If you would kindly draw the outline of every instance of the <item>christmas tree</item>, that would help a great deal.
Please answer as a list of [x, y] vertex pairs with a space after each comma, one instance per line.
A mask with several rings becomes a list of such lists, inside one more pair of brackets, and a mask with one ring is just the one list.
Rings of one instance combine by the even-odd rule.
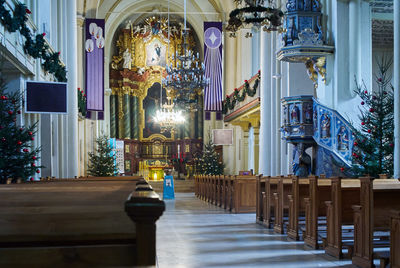
[[17, 116], [21, 114], [21, 103], [22, 95], [18, 92], [11, 93], [6, 91], [6, 85], [0, 69], [0, 156], [0, 183], [6, 183], [9, 178], [11, 182], [15, 182], [19, 179], [26, 180], [33, 180], [32, 176], [36, 173], [40, 173], [41, 166], [37, 166], [38, 154], [41, 148], [33, 148], [32, 145], [36, 131], [36, 123], [28, 127], [22, 126], [18, 126], [17, 121]]
[[196, 172], [197, 174], [212, 175], [222, 175], [224, 171], [224, 165], [223, 163], [219, 161], [219, 154], [215, 151], [215, 147], [213, 143], [212, 142], [211, 135], [209, 135], [209, 140], [207, 144], [205, 144], [204, 150], [202, 155], [199, 159], [195, 159], [195, 166]]
[[373, 92], [369, 92], [365, 85], [358, 85], [355, 91], [362, 100], [361, 105], [359, 118], [362, 126], [354, 131], [355, 138], [352, 157], [355, 164], [352, 169], [356, 175], [368, 174], [374, 177], [378, 177], [381, 174], [393, 175], [393, 162], [394, 140], [393, 132], [394, 128], [394, 106], [393, 87], [390, 83], [391, 75], [387, 73], [392, 64], [392, 60], [384, 57], [378, 62], [378, 73], [374, 76], [378, 86], [377, 90]]
[[118, 171], [114, 160], [115, 154], [112, 149], [108, 142], [108, 136], [103, 135], [96, 139], [97, 148], [95, 152], [88, 152], [89, 157], [88, 174], [94, 176], [115, 176]]

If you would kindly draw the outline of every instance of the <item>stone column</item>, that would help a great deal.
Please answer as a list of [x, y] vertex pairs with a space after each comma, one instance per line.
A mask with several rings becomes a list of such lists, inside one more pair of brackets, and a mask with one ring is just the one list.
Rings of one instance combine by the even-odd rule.
[[123, 118], [124, 124], [124, 131], [123, 138], [126, 139], [130, 139], [131, 137], [131, 107], [130, 96], [128, 93], [128, 91], [125, 91], [123, 97], [123, 110], [124, 114]]
[[[276, 118], [275, 125], [275, 133], [274, 133], [276, 136], [275, 141], [276, 139], [275, 145], [274, 143], [276, 153], [274, 155], [276, 159], [276, 175], [282, 175], [281, 162], [281, 151], [282, 137], [280, 129], [281, 125], [281, 100], [280, 102], [281, 96], [281, 62], [275, 58], [277, 57], [275, 56], [274, 55], [275, 65], [275, 83], [276, 87], [275, 91], [275, 101], [276, 105], [274, 114], [275, 120]], [[279, 37], [276, 32], [275, 35], [278, 39]]]
[[243, 160], [242, 158], [243, 166], [243, 170], [248, 170], [249, 154], [249, 129], [248, 127], [246, 128], [242, 128], [243, 132], [243, 141], [241, 151], [242, 149], [243, 155]]
[[196, 125], [195, 116], [195, 112], [192, 111], [188, 114], [190, 115], [190, 119], [189, 134], [190, 139], [192, 139], [196, 138], [195, 131]]
[[114, 92], [110, 97], [110, 137], [113, 138], [117, 138], [117, 121], [116, 119], [117, 117], [116, 108], [117, 110], [116, 101], [118, 97]]
[[131, 112], [132, 110], [131, 117], [131, 135], [133, 139], [138, 140], [139, 138], [139, 121], [140, 117], [138, 105], [138, 97], [136, 96], [131, 96]]
[[67, 1], [67, 34], [68, 38], [67, 47], [67, 55], [68, 55], [66, 64], [68, 72], [67, 71], [68, 87], [68, 105], [67, 128], [63, 130], [68, 132], [67, 145], [68, 154], [67, 159], [67, 164], [68, 168], [67, 175], [70, 179], [78, 175], [78, 135], [77, 131], [78, 121], [77, 92], [77, 26], [76, 15], [77, 11], [76, 6], [76, 1]]
[[201, 108], [198, 110], [197, 115], [198, 120], [197, 121], [198, 124], [197, 129], [197, 137], [195, 138], [202, 139], [203, 137], [203, 123], [204, 125], [203, 117], [204, 113], [203, 108], [204, 110], [203, 103], [203, 96], [202, 94], [199, 98], [198, 102], [199, 102]]
[[[271, 79], [271, 64], [270, 66], [271, 58], [271, 38], [269, 34], [261, 30], [260, 35], [260, 68], [261, 72], [260, 91], [260, 117], [259, 140], [259, 144], [262, 149], [259, 156], [259, 163], [256, 169], [257, 163], [255, 163], [255, 169], [259, 171], [258, 173], [262, 174], [267, 176], [271, 174], [271, 146], [270, 119], [271, 112], [270, 108], [271, 90], [270, 91]], [[256, 143], [256, 128], [255, 131], [255, 145]]]
[[395, 127], [394, 132], [394, 141], [395, 145], [394, 152], [394, 178], [400, 178], [400, 2], [397, 0], [394, 1], [394, 6], [393, 10], [394, 14], [394, 75], [393, 73], [394, 81], [394, 123]]
[[278, 141], [277, 140], [277, 130], [276, 128], [277, 116], [276, 112], [278, 104], [276, 100], [277, 98], [277, 89], [276, 80], [274, 76], [275, 72], [276, 64], [276, 58], [275, 53], [272, 54], [276, 49], [276, 32], [268, 34], [271, 36], [271, 59], [270, 66], [271, 64], [271, 72], [267, 74], [271, 77], [270, 82], [270, 110], [271, 110], [270, 114], [271, 118], [270, 121], [271, 143], [270, 154], [272, 155], [271, 160], [271, 176], [277, 176], [277, 149], [276, 151]]
[[358, 81], [359, 77], [358, 67], [359, 59], [358, 55], [359, 45], [358, 39], [359, 33], [358, 35], [359, 27], [359, 0], [350, 0], [349, 3], [349, 58], [348, 62], [349, 66], [349, 85], [350, 95], [354, 95], [353, 91], [354, 85], [354, 76]]
[[[253, 127], [254, 131], [254, 174], [265, 174], [260, 171], [259, 164], [259, 162], [261, 166], [261, 161], [259, 161], [260, 157], [259, 152], [260, 152], [259, 148], [260, 148], [260, 138], [259, 132], [260, 134], [260, 128], [258, 127]], [[264, 152], [264, 149], [260, 151]], [[269, 152], [268, 152], [269, 154], [271, 153]]]

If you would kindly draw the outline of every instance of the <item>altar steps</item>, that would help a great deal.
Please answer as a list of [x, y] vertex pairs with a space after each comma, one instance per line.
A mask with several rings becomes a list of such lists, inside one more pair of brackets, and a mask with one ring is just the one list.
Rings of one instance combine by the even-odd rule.
[[[194, 192], [194, 180], [174, 180], [174, 186], [175, 192], [179, 192], [184, 193]], [[163, 190], [163, 181], [148, 181], [149, 183], [152, 187], [154, 191], [160, 194]]]

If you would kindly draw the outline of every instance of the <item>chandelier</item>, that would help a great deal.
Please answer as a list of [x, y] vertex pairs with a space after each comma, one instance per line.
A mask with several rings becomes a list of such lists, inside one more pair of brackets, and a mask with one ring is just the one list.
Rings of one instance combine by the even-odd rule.
[[159, 124], [161, 129], [161, 133], [170, 132], [172, 133], [175, 129], [176, 125], [181, 124], [185, 122], [185, 119], [183, 115], [181, 110], [174, 110], [174, 105], [171, 100], [171, 97], [167, 97], [167, 104], [165, 104], [161, 105], [161, 109], [157, 110], [155, 115], [153, 119], [155, 123]]
[[[261, 28], [265, 31], [269, 32], [274, 31], [283, 32], [283, 26], [282, 28], [284, 13], [279, 9], [274, 7], [274, 0], [234, 0], [237, 8], [230, 12], [229, 17], [228, 24], [225, 28], [225, 30], [230, 32], [230, 37], [236, 37], [236, 32], [245, 26], [252, 25], [256, 27]], [[251, 37], [251, 35], [246, 35], [246, 37]]]
[[180, 55], [176, 50], [176, 54], [172, 56], [172, 60], [176, 62], [175, 68], [171, 62], [170, 66], [166, 65], [166, 76], [162, 82], [165, 87], [172, 91], [172, 95], [175, 96], [175, 104], [179, 107], [183, 109], [197, 110], [199, 108], [198, 99], [198, 95], [202, 94], [202, 89], [209, 84], [210, 79], [205, 77], [205, 65], [200, 60], [198, 51], [196, 54], [190, 49], [189, 38], [189, 30], [186, 26], [186, 0], [184, 2], [184, 27], [182, 31], [183, 41], [182, 48], [182, 52]]

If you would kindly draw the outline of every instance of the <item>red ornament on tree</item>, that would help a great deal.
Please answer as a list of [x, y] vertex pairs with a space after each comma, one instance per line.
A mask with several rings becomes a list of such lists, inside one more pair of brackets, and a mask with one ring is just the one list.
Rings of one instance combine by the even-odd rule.
[[35, 160], [37, 159], [36, 156], [33, 156], [32, 159]]
[[34, 178], [32, 177], [31, 176], [30, 181], [34, 181]]
[[45, 37], [46, 35], [45, 31], [44, 33], [43, 31], [42, 36]]
[[59, 55], [62, 53], [59, 51], [58, 54]]
[[27, 14], [31, 14], [32, 13], [27, 7], [25, 10]]
[[394, 144], [390, 143], [392, 144], [389, 144], [390, 147], [394, 147]]
[[339, 169], [343, 172], [345, 169], [342, 167]]
[[17, 142], [18, 145], [22, 145], [22, 142], [20, 141]]
[[362, 100], [361, 105], [364, 105], [366, 103], [363, 101]]
[[21, 131], [23, 131], [23, 128], [18, 129]]
[[19, 114], [21, 114], [21, 111], [19, 110], [16, 112]]
[[369, 92], [366, 90], [363, 92], [366, 94]]
[[34, 139], [34, 137], [31, 137], [32, 142]]
[[34, 134], [30, 131], [29, 130], [28, 135], [32, 136]]
[[238, 91], [237, 87], [236, 89], [235, 87], [234, 91]]
[[369, 110], [371, 113], [375, 111], [373, 108], [370, 108]]
[[6, 139], [4, 137], [1, 139], [3, 143], [4, 141], [5, 143]]
[[248, 83], [248, 80], [244, 80], [245, 83]]
[[12, 111], [8, 111], [8, 114], [11, 115], [14, 113]]
[[1, 100], [6, 100], [6, 97], [5, 96], [1, 96]]
[[387, 91], [383, 91], [383, 94], [386, 95], [387, 95]]
[[378, 78], [378, 82], [382, 82], [383, 81], [382, 78]]
[[40, 173], [40, 170], [36, 170], [36, 173]]
[[365, 122], [361, 122], [361, 125], [365, 125]]
[[371, 133], [371, 129], [368, 129], [367, 132], [370, 133]]
[[355, 146], [359, 145], [358, 144], [356, 141], [352, 144]]
[[24, 152], [28, 152], [29, 150], [25, 148], [26, 149], [23, 149]]
[[32, 167], [36, 167], [36, 164], [34, 163], [31, 164]]

